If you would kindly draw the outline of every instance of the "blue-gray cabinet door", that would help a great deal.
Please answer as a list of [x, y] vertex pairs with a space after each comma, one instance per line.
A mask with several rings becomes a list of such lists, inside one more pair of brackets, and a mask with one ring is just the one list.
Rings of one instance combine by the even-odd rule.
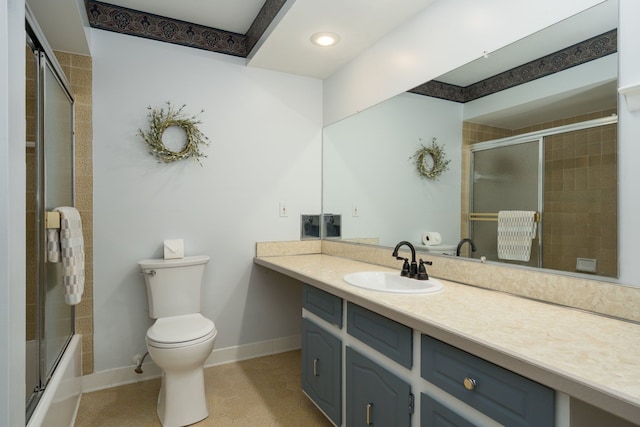
[[341, 380], [342, 376], [342, 354], [341, 341], [308, 319], [302, 318], [302, 388], [305, 393], [325, 414], [336, 426], [341, 424], [342, 414], [341, 410], [342, 394]]
[[410, 426], [413, 409], [413, 397], [410, 385], [390, 372], [348, 346], [346, 352], [346, 425], [350, 427], [369, 426], [391, 426], [395, 427]]
[[421, 396], [421, 416], [420, 427], [475, 427], [476, 425], [469, 421], [443, 405], [442, 405], [426, 394], [422, 393]]

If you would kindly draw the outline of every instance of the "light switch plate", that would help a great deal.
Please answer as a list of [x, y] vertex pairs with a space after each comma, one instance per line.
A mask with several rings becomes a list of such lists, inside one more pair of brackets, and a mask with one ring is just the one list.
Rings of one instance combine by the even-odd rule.
[[164, 259], [178, 259], [184, 257], [184, 243], [183, 239], [172, 239], [168, 240], [164, 240]]

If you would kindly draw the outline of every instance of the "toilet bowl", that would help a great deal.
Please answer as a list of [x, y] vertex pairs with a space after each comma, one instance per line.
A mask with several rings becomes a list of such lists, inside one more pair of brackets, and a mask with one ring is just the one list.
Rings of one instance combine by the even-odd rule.
[[192, 424], [208, 417], [208, 412], [205, 395], [205, 388], [203, 370], [204, 362], [211, 352], [217, 332], [212, 321], [198, 314], [191, 314], [158, 319], [147, 332], [146, 341], [150, 357], [163, 372], [161, 389], [158, 397], [157, 414], [160, 421], [164, 426], [182, 426]]
[[145, 340], [150, 357], [162, 371], [161, 387], [158, 398], [157, 411], [158, 418], [164, 427], [173, 427], [189, 425], [208, 417], [203, 369], [205, 361], [212, 351], [217, 333], [214, 322], [200, 314], [200, 293], [202, 274], [209, 257], [202, 256], [168, 260], [144, 260], [139, 262], [146, 281], [150, 316], [156, 320], [147, 331]]

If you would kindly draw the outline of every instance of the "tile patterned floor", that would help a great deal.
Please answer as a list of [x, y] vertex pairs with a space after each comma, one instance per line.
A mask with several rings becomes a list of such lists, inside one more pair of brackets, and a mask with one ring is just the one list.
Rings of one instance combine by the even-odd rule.
[[[206, 392], [210, 417], [192, 426], [234, 426], [247, 426], [274, 427], [278, 426], [307, 427], [327, 427], [332, 425], [301, 392], [300, 371], [301, 362], [299, 350], [205, 369]], [[156, 402], [160, 384], [160, 379], [146, 381], [83, 394], [75, 426], [80, 427], [108, 426], [127, 427], [160, 426], [156, 413]]]

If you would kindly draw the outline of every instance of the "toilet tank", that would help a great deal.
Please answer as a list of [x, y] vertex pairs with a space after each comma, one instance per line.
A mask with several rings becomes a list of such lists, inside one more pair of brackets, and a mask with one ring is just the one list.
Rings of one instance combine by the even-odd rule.
[[139, 265], [145, 278], [148, 299], [149, 313], [150, 317], [154, 319], [172, 316], [196, 313], [201, 312], [201, 287], [204, 268], [210, 258], [206, 256], [192, 256], [179, 259], [148, 259], [139, 261]]

